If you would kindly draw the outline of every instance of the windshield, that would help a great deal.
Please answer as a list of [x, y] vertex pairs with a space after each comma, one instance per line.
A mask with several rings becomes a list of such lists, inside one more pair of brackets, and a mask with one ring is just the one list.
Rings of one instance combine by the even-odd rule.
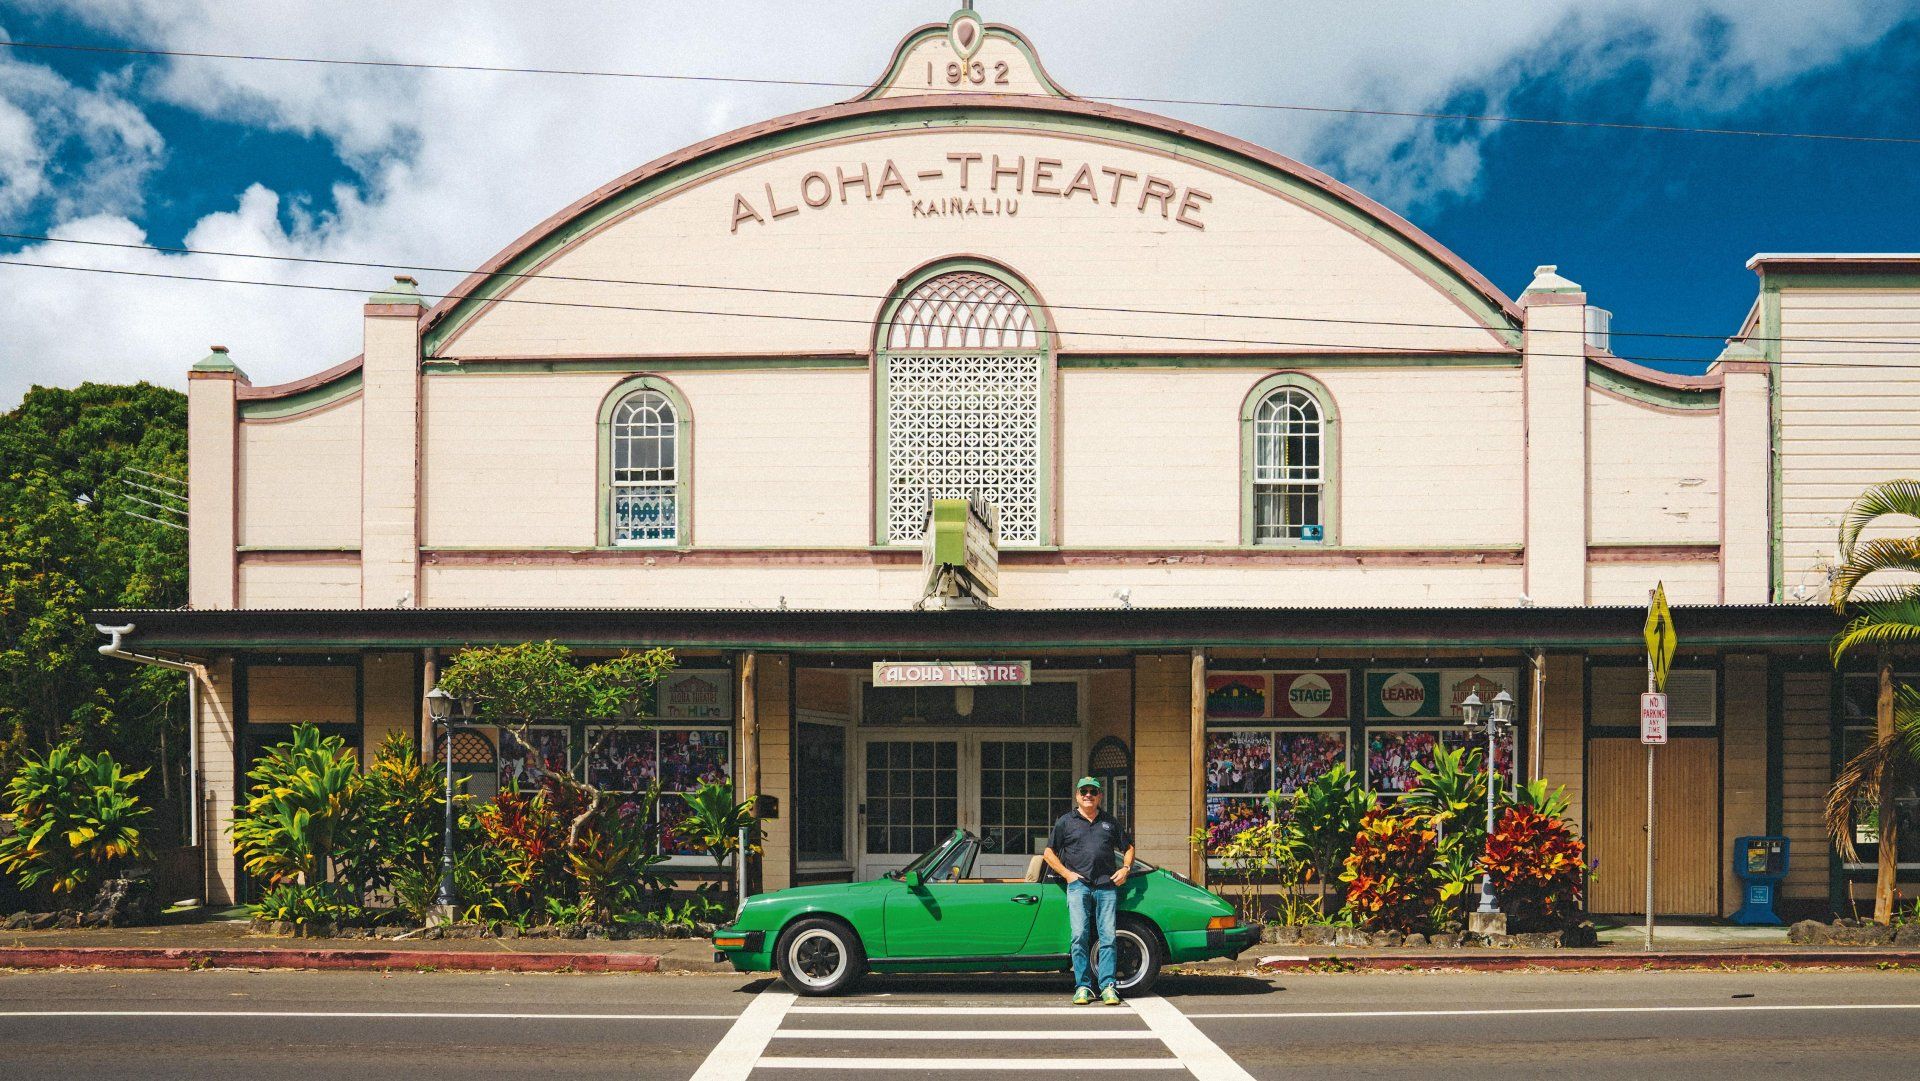
[[964, 877], [970, 870], [978, 843], [963, 830], [956, 829], [947, 839], [926, 852], [902, 869], [885, 873], [887, 878], [900, 879], [910, 872], [917, 872], [923, 880]]

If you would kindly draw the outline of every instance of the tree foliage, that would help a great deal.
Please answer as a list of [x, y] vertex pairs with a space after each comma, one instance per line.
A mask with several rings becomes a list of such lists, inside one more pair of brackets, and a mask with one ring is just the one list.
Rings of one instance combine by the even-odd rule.
[[[83, 750], [109, 750], [123, 761], [154, 762], [163, 738], [175, 749], [184, 746], [185, 674], [105, 659], [96, 652], [100, 639], [86, 617], [91, 608], [179, 606], [186, 598], [185, 533], [135, 517], [176, 518], [136, 500], [173, 504], [173, 499], [135, 485], [184, 494], [186, 471], [186, 398], [175, 391], [142, 383], [129, 386], [87, 384], [75, 389], [32, 388], [17, 408], [0, 416], [0, 777], [12, 772], [29, 753], [44, 753], [67, 740], [77, 740]], [[142, 783], [149, 798], [157, 794], [158, 775]]]
[[152, 811], [132, 791], [146, 771], [127, 772], [108, 753], [87, 754], [71, 741], [51, 749], [45, 756], [29, 753], [6, 787], [7, 812], [3, 815], [14, 831], [0, 839], [0, 868], [17, 874], [26, 889], [46, 881], [55, 894], [81, 895], [118, 861], [142, 854], [146, 847], [138, 822]]

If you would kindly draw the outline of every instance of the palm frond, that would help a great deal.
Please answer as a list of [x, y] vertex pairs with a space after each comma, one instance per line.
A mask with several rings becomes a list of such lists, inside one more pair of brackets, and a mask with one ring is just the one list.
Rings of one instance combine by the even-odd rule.
[[1831, 787], [1824, 811], [1824, 825], [1837, 850], [1847, 862], [1858, 862], [1853, 829], [1856, 810], [1862, 804], [1877, 805], [1883, 784], [1891, 784], [1900, 792], [1920, 777], [1920, 688], [1900, 684], [1895, 690], [1893, 732], [1877, 739], [1845, 764]]
[[1875, 539], [1854, 547], [1845, 560], [1836, 570], [1831, 586], [1831, 600], [1837, 612], [1844, 612], [1850, 600], [1856, 603], [1881, 601], [1917, 591], [1910, 587], [1878, 587], [1869, 597], [1854, 597], [1854, 591], [1861, 581], [1874, 574], [1901, 571], [1920, 575], [1920, 537]]
[[1859, 612], [1832, 641], [1830, 649], [1836, 665], [1848, 653], [1862, 646], [1891, 646], [1920, 641], [1920, 596], [1902, 598], [1889, 602], [1878, 602], [1856, 606]]
[[1920, 519], [1920, 480], [1896, 479], [1872, 486], [1857, 497], [1842, 518], [1839, 542], [1839, 553], [1843, 561], [1850, 561], [1860, 533], [1878, 518], [1897, 515]]

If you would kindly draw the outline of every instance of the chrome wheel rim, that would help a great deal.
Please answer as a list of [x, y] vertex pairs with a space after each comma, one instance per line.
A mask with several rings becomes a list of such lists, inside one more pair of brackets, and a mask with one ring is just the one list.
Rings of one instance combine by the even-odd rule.
[[789, 967], [796, 978], [808, 987], [819, 988], [830, 986], [846, 971], [849, 961], [847, 949], [838, 936], [827, 930], [815, 928], [807, 930], [794, 937], [788, 948]]
[[1147, 944], [1139, 933], [1129, 928], [1118, 928], [1114, 938], [1116, 985], [1117, 989], [1125, 991], [1137, 985], [1142, 979], [1145, 973], [1146, 962], [1150, 952]]

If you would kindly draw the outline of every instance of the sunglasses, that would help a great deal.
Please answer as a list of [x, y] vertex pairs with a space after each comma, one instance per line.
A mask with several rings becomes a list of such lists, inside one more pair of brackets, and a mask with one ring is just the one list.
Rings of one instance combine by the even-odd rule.
[[1082, 788], [1078, 790], [1078, 794], [1083, 796], [1090, 795], [1097, 796], [1101, 794], [1101, 790], [1092, 788]]

